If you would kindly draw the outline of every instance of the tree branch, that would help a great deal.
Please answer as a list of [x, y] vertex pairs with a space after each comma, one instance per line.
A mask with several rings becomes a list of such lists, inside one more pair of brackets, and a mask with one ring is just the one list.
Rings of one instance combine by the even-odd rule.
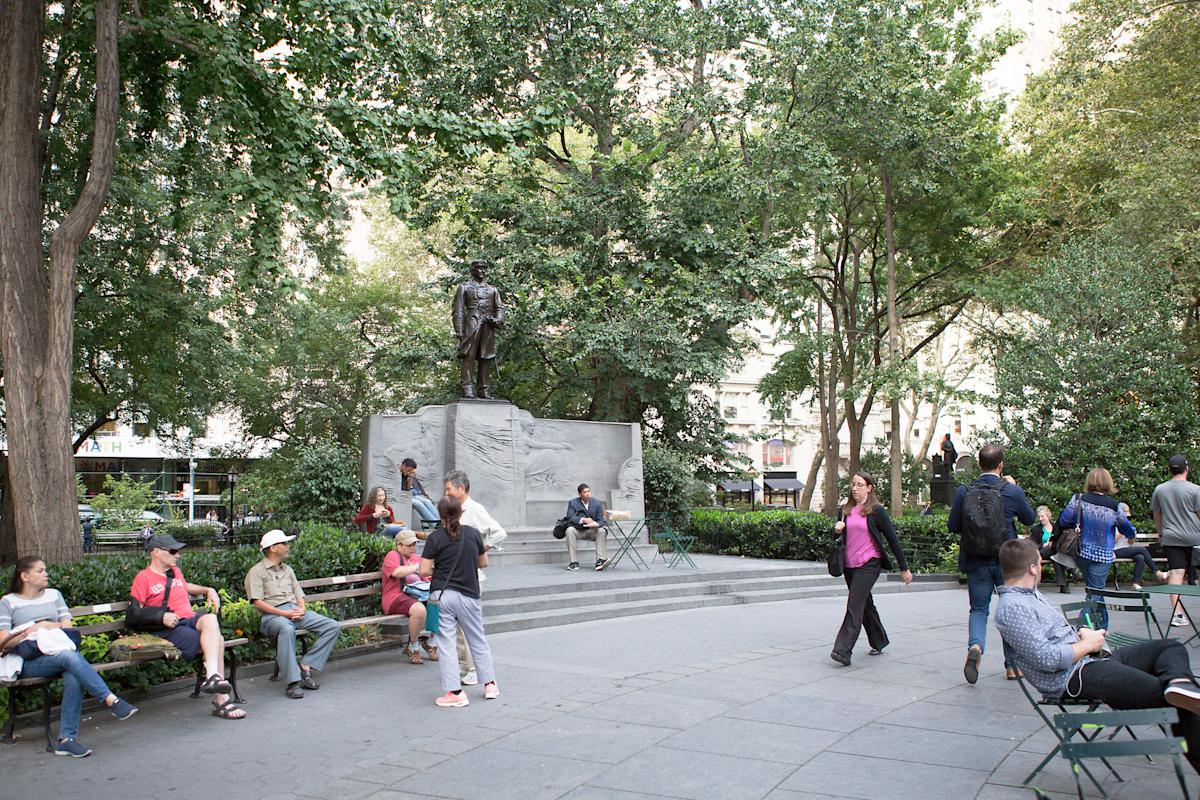
[[[50, 260], [49, 359], [72, 363], [73, 321], [76, 261], [80, 247], [94, 226], [106, 200], [115, 168], [115, 142], [119, 111], [120, 79], [117, 40], [118, 18], [117, 0], [98, 0], [96, 7], [96, 105], [89, 173], [75, 205], [50, 237]], [[63, 378], [69, 383], [65, 390], [69, 395], [70, 369]]]

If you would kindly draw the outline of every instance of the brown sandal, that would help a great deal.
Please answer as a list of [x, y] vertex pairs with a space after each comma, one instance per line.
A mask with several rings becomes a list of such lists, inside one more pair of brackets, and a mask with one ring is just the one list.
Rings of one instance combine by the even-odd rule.
[[437, 644], [432, 644], [428, 638], [420, 640], [421, 645], [424, 649], [430, 661], [434, 662], [439, 661]]
[[409, 647], [405, 647], [404, 652], [411, 664], [418, 665], [424, 664], [422, 658], [418, 649], [416, 649]]

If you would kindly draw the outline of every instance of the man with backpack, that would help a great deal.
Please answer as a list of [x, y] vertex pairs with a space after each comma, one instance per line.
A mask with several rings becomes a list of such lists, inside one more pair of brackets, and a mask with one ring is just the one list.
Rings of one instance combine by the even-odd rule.
[[[968, 648], [964, 671], [965, 678], [970, 685], [978, 681], [980, 662], [985, 648], [988, 618], [993, 590], [1005, 583], [998, 559], [1000, 547], [1005, 541], [1017, 539], [1014, 517], [1024, 525], [1031, 525], [1035, 520], [1035, 515], [1023, 492], [1012, 477], [1003, 474], [1005, 451], [999, 444], [987, 444], [979, 451], [978, 460], [982, 474], [974, 482], [957, 487], [947, 522], [949, 532], [960, 534], [959, 568], [966, 574], [970, 606]], [[1016, 666], [1006, 654], [1005, 661], [1006, 677], [1011, 680], [1019, 675]]]

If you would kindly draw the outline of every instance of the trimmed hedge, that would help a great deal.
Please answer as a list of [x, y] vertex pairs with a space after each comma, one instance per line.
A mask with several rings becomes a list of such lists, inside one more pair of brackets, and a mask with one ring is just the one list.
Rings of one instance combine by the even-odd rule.
[[[743, 511], [713, 508], [692, 510], [685, 532], [696, 537], [694, 548], [699, 552], [774, 559], [824, 561], [835, 538], [834, 529], [835, 520], [816, 512], [774, 510], [760, 511]], [[957, 572], [957, 535], [946, 531], [946, 516], [934, 514], [926, 516], [906, 515], [894, 519], [898, 537], [914, 572]]]

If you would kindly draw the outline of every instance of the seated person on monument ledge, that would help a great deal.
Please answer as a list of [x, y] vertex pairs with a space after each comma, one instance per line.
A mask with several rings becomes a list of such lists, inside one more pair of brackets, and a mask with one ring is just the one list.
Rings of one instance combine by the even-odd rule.
[[398, 468], [401, 474], [401, 490], [410, 492], [412, 497], [412, 506], [422, 521], [436, 524], [439, 520], [436, 508], [416, 474], [418, 466], [417, 462], [411, 457], [405, 457]]
[[607, 530], [604, 510], [601, 503], [591, 497], [591, 488], [585, 482], [577, 487], [578, 497], [569, 500], [566, 516], [570, 524], [566, 532], [569, 555], [568, 571], [580, 569], [577, 543], [579, 538], [595, 540], [597, 557], [595, 564], [595, 571], [601, 571], [608, 565], [607, 550]]

